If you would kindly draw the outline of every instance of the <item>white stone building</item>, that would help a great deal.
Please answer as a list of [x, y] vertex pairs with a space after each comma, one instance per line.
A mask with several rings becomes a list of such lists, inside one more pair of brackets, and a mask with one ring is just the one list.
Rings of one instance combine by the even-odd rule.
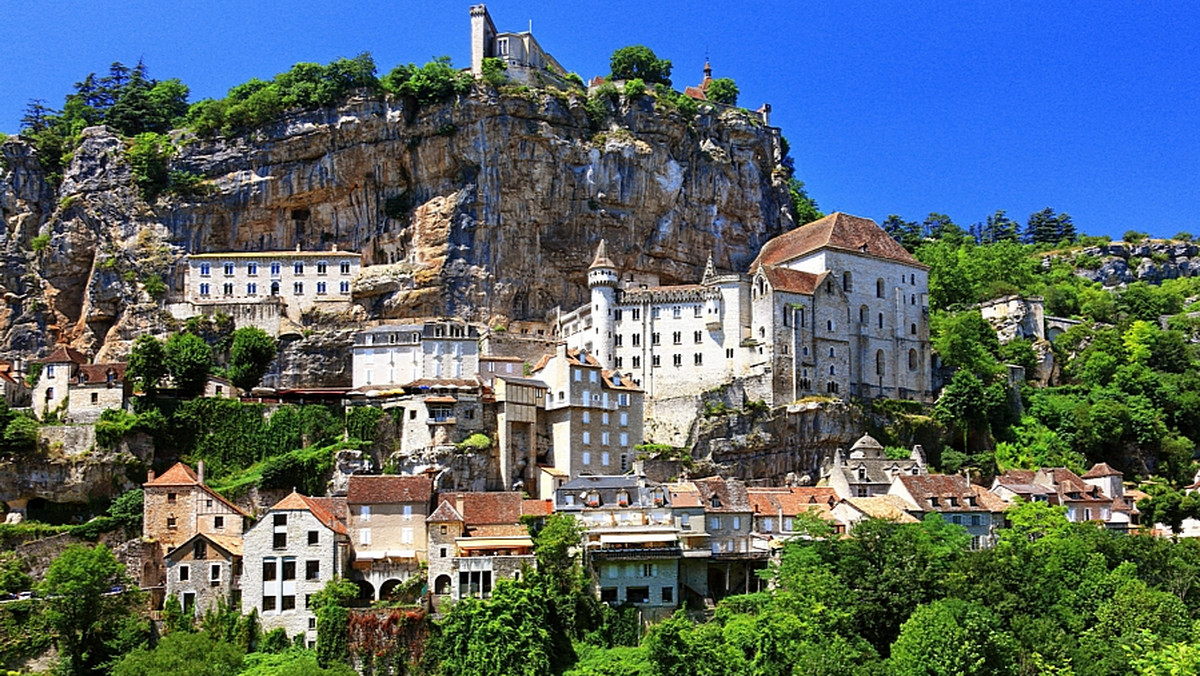
[[303, 634], [305, 644], [312, 648], [316, 639], [316, 611], [311, 606], [311, 597], [322, 589], [329, 580], [346, 574], [349, 551], [347, 529], [319, 499], [310, 498], [293, 492], [267, 511], [259, 521], [245, 532], [243, 539], [242, 613], [258, 610], [264, 632], [282, 626], [290, 638]]
[[69, 388], [80, 366], [87, 364], [89, 360], [83, 353], [66, 346], [59, 346], [45, 358], [33, 360], [32, 364], [40, 364], [41, 369], [32, 392], [32, 406], [34, 414], [40, 419], [44, 420], [49, 416], [65, 410]]
[[359, 389], [407, 384], [422, 379], [475, 379], [479, 370], [479, 329], [476, 325], [451, 321], [428, 321], [419, 323], [387, 324], [362, 330], [356, 336], [352, 351], [353, 387]]
[[507, 77], [518, 83], [528, 85], [541, 85], [544, 77], [554, 84], [563, 84], [567, 71], [549, 54], [543, 50], [530, 31], [522, 32], [498, 32], [484, 4], [470, 7], [471, 27], [471, 73], [477, 77], [481, 75], [484, 58], [497, 58], [505, 64]]
[[234, 318], [266, 330], [273, 335], [278, 334], [280, 314], [294, 322], [299, 320], [302, 313], [317, 308], [334, 311], [348, 307], [351, 300], [351, 282], [361, 269], [361, 254], [347, 251], [297, 251], [227, 252], [193, 254], [188, 256], [183, 284], [185, 304], [171, 310], [176, 314], [190, 315], [217, 308]]
[[694, 419], [697, 395], [741, 379], [748, 396], [776, 406], [813, 394], [929, 399], [931, 362], [928, 321], [927, 270], [871, 220], [836, 213], [768, 241], [746, 275], [718, 275], [710, 260], [699, 284], [662, 286], [623, 281], [602, 240], [588, 274], [591, 303], [556, 318], [557, 333], [571, 348], [587, 350], [603, 364], [627, 373], [646, 391], [647, 415], [658, 427], [649, 431], [656, 440], [678, 439]]

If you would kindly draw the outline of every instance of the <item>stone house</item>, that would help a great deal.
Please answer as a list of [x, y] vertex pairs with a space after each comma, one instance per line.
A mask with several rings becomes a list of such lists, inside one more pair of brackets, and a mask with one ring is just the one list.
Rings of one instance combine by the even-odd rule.
[[349, 531], [353, 550], [352, 576], [365, 590], [369, 588], [373, 599], [386, 598], [397, 585], [420, 573], [421, 567], [428, 559], [428, 543], [426, 520], [430, 513], [433, 496], [433, 482], [429, 476], [359, 475], [349, 476], [346, 499]]
[[11, 408], [30, 406], [32, 399], [32, 390], [25, 382], [20, 373], [14, 370], [12, 362], [5, 360], [0, 360], [0, 385], [2, 389], [4, 402]]
[[884, 447], [870, 435], [863, 435], [851, 448], [848, 457], [840, 448], [822, 465], [820, 485], [833, 488], [838, 497], [842, 499], [872, 497], [888, 493], [895, 477], [901, 475], [921, 476], [927, 473], [923, 448], [915, 445], [909, 458], [901, 460], [887, 459]]
[[1138, 515], [1135, 505], [1126, 500], [1122, 474], [1104, 463], [1092, 466], [1083, 478], [1067, 468], [1044, 468], [1036, 470], [1008, 470], [993, 481], [991, 492], [1006, 502], [1011, 502], [1018, 497], [1027, 501], [1036, 501], [1065, 506], [1068, 520], [1072, 522], [1101, 522], [1114, 530], [1125, 530], [1136, 524]]
[[[561, 344], [555, 355], [546, 357], [533, 368], [533, 376], [548, 386], [544, 416], [551, 439], [550, 464], [572, 478], [583, 475], [624, 473], [631, 468], [636, 445], [642, 442], [643, 419], [642, 415], [643, 391], [621, 372], [604, 370], [597, 358], [583, 350], [570, 350]], [[548, 486], [539, 486], [539, 496], [550, 496]]]
[[940, 514], [946, 522], [963, 526], [971, 537], [971, 545], [974, 550], [994, 545], [996, 530], [1004, 526], [1003, 511], [1007, 504], [980, 487], [973, 486], [964, 475], [921, 475], [915, 476], [902, 474], [894, 478], [889, 494], [901, 498], [908, 503], [910, 513], [919, 518], [932, 513]]
[[549, 501], [524, 499], [519, 492], [459, 492], [439, 494], [439, 506], [428, 516], [429, 557], [428, 577], [434, 596], [456, 600], [466, 597], [488, 598], [497, 579], [519, 579], [523, 567], [536, 568], [532, 537], [521, 517], [545, 518], [549, 511]]
[[316, 618], [310, 599], [333, 578], [346, 575], [349, 552], [349, 541], [346, 525], [339, 521], [329, 509], [318, 500], [293, 492], [270, 508], [261, 519], [246, 531], [243, 538], [242, 613], [258, 610], [264, 633], [282, 626], [290, 637], [302, 636], [306, 646], [313, 647], [316, 640]]
[[74, 423], [95, 423], [106, 409], [123, 410], [132, 394], [132, 385], [124, 379], [127, 364], [122, 363], [79, 364], [68, 386], [68, 398], [65, 420]]
[[179, 547], [198, 534], [233, 540], [241, 539], [249, 515], [205, 484], [203, 461], [196, 472], [183, 463], [177, 463], [161, 475], [156, 476], [151, 469], [144, 485], [143, 539], [156, 545], [153, 556], [143, 564], [140, 580], [141, 587], [163, 587], [166, 583], [165, 558], [167, 553]]
[[708, 591], [711, 596], [718, 599], [731, 594], [744, 593], [758, 590], [759, 577], [754, 573], [765, 566], [767, 550], [753, 547], [751, 535], [754, 523], [753, 509], [745, 484], [737, 479], [728, 479], [717, 476], [693, 480], [703, 503], [711, 555], [708, 566]]
[[165, 554], [166, 572], [166, 595], [175, 597], [186, 613], [196, 616], [201, 616], [223, 599], [234, 608], [241, 608], [242, 540], [240, 536], [217, 535], [198, 533]]
[[485, 419], [484, 390], [476, 376], [466, 379], [421, 379], [397, 386], [351, 391], [344, 401], [350, 405], [369, 405], [391, 410], [399, 426], [398, 451], [409, 454], [427, 450], [442, 450], [451, 447], [475, 433], [487, 433], [491, 431], [489, 421]]
[[[351, 282], [361, 269], [361, 253], [341, 251], [301, 251], [298, 246], [296, 251], [271, 251], [202, 253], [188, 255], [182, 286], [186, 307], [177, 310], [190, 316], [207, 307], [216, 306], [235, 318], [251, 316], [240, 309], [247, 306], [280, 304], [285, 316], [294, 322], [300, 321], [303, 312], [318, 308], [332, 311], [349, 307], [352, 291]], [[278, 331], [278, 317], [266, 313], [267, 325], [259, 327], [275, 335]]]
[[364, 391], [409, 383], [424, 379], [440, 380], [449, 379], [474, 379], [479, 371], [479, 328], [472, 324], [454, 321], [426, 321], [419, 323], [386, 324], [362, 330], [356, 334], [352, 348], [352, 374], [354, 388]]
[[1100, 463], [1092, 466], [1081, 478], [1088, 486], [1099, 489], [1104, 495], [1112, 499], [1112, 504], [1105, 522], [1106, 527], [1117, 530], [1127, 530], [1132, 527], [1138, 525], [1140, 515], [1135, 502], [1127, 498], [1124, 485], [1123, 474], [1105, 463]]
[[699, 605], [710, 599], [708, 570], [712, 552], [705, 514], [705, 504], [700, 490], [689, 480], [665, 484], [675, 523], [679, 528], [682, 557], [680, 561], [679, 580], [681, 604]]
[[486, 354], [479, 356], [479, 377], [485, 386], [492, 387], [496, 377], [520, 378], [525, 376], [526, 362], [521, 357]]
[[35, 415], [42, 420], [64, 409], [66, 405], [70, 385], [79, 367], [89, 363], [89, 359], [82, 353], [67, 346], [60, 345], [51, 354], [44, 358], [32, 360], [32, 364], [41, 364], [41, 369], [32, 392], [32, 406]]
[[680, 601], [679, 571], [682, 555], [680, 526], [675, 518], [666, 486], [632, 475], [611, 476], [584, 475], [563, 484], [555, 495], [554, 511], [572, 514], [585, 529], [584, 546], [585, 561], [595, 573], [600, 600], [615, 605], [631, 602], [643, 610], [643, 616], [649, 618], [665, 617]]

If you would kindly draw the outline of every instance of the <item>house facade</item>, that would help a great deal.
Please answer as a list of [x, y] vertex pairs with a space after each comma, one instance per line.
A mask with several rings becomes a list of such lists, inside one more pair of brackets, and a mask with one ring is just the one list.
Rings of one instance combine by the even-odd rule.
[[41, 420], [65, 411], [70, 386], [80, 366], [88, 364], [90, 360], [83, 353], [66, 346], [58, 346], [51, 354], [44, 358], [31, 361], [35, 364], [40, 364], [40, 371], [31, 396], [34, 414]]
[[71, 423], [95, 423], [104, 411], [109, 409], [123, 410], [132, 393], [132, 385], [125, 380], [126, 363], [99, 363], [78, 365], [69, 385], [66, 418]]
[[223, 600], [235, 608], [241, 608], [242, 537], [198, 533], [165, 554], [166, 572], [166, 594], [168, 598], [174, 597], [188, 615], [199, 617]]
[[478, 4], [470, 7], [471, 33], [471, 73], [478, 78], [482, 73], [483, 59], [488, 58], [498, 58], [505, 66], [505, 72], [510, 79], [520, 84], [535, 86], [547, 82], [565, 87], [566, 70], [540, 46], [530, 31], [522, 32], [498, 32], [484, 4]]
[[915, 445], [908, 459], [890, 459], [886, 456], [884, 447], [871, 436], [865, 435], [856, 441], [847, 455], [839, 448], [822, 467], [820, 484], [832, 488], [840, 499], [872, 497], [887, 494], [895, 478], [900, 475], [919, 476], [927, 473], [923, 448]]
[[237, 548], [231, 543], [241, 539], [249, 515], [205, 484], [203, 461], [196, 472], [183, 463], [177, 463], [161, 475], [157, 475], [151, 470], [143, 487], [144, 498], [143, 517], [143, 538], [154, 544], [154, 556], [143, 564], [140, 580], [141, 587], [159, 587], [167, 584], [165, 561], [167, 554], [200, 534], [211, 536], [232, 555]]
[[1003, 527], [1003, 510], [1006, 505], [981, 488], [972, 485], [967, 477], [959, 475], [898, 475], [893, 480], [889, 495], [899, 497], [910, 505], [910, 512], [920, 518], [932, 513], [940, 514], [945, 521], [963, 527], [971, 537], [972, 548], [977, 549], [989, 547], [995, 542], [996, 530]]
[[391, 590], [420, 571], [420, 566], [428, 560], [426, 520], [430, 513], [433, 494], [432, 480], [427, 476], [375, 475], [356, 475], [349, 476], [346, 499], [349, 533], [353, 548], [353, 574], [360, 585], [369, 586], [374, 599], [386, 598]]
[[346, 575], [349, 555], [349, 541], [346, 527], [318, 500], [293, 492], [268, 510], [243, 536], [242, 613], [257, 609], [264, 632], [282, 627], [290, 637], [303, 636], [304, 645], [314, 646], [316, 639], [316, 616], [310, 600], [333, 578]]
[[544, 518], [549, 510], [549, 501], [527, 500], [519, 492], [455, 492], [439, 494], [439, 505], [427, 519], [429, 527], [429, 557], [428, 576], [430, 588], [436, 597], [457, 600], [467, 597], [488, 598], [497, 580], [519, 578], [523, 570], [536, 568], [532, 539], [527, 528], [522, 522], [522, 517]]
[[479, 329], [475, 325], [450, 321], [431, 321], [419, 323], [390, 324], [364, 329], [356, 334], [352, 352], [353, 387], [357, 389], [381, 388], [390, 385], [402, 385], [422, 379], [474, 379], [479, 371]]

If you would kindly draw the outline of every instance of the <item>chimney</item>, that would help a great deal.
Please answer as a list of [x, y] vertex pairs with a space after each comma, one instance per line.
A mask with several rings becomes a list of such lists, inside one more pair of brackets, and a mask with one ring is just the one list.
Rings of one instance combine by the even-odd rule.
[[155, 471], [151, 468], [147, 470], [147, 480], [146, 478], [147, 484], [155, 479], [156, 475]]
[[465, 516], [463, 513], [464, 509], [464, 505], [465, 499], [463, 493], [456, 493], [455, 498], [455, 507], [459, 514], [464, 516], [465, 520]]
[[303, 249], [301, 249], [301, 244], [298, 240], [297, 242], [294, 249], [298, 252], [299, 252]]
[[205, 464], [203, 460], [199, 460], [197, 467], [197, 480], [200, 485], [205, 485]]

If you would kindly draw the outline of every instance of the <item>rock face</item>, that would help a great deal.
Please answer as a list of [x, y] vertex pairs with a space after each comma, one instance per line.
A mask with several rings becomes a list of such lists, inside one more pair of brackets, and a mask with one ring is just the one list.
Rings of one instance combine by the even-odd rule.
[[1157, 284], [1165, 280], [1193, 276], [1200, 272], [1192, 262], [1199, 249], [1192, 242], [1156, 241], [1131, 244], [1123, 242], [1085, 248], [1082, 252], [1089, 262], [1085, 269], [1078, 269], [1076, 273], [1109, 288], [1139, 281]]
[[[6, 263], [0, 273], [0, 357], [36, 357], [57, 340], [107, 358], [120, 357], [139, 332], [165, 332], [170, 324], [143, 286], [149, 275], [160, 275], [177, 298], [184, 254], [200, 252], [336, 247], [363, 252], [366, 269], [354, 292], [368, 317], [377, 318], [447, 315], [482, 321], [540, 320], [555, 306], [573, 307], [586, 301], [586, 267], [600, 237], [624, 272], [658, 274], [665, 284], [698, 280], [710, 252], [719, 268], [743, 270], [764, 241], [791, 227], [778, 131], [737, 110], [703, 113], [689, 123], [674, 113], [657, 112], [650, 96], [614, 105], [601, 131], [590, 127], [582, 96], [535, 92], [501, 97], [489, 89], [440, 107], [416, 110], [399, 101], [352, 99], [340, 107], [296, 114], [250, 135], [203, 141], [176, 134], [178, 147], [169, 169], [202, 175], [212, 189], [204, 198], [167, 196], [147, 205], [137, 191], [121, 140], [104, 127], [87, 129], [56, 194], [50, 187], [32, 148], [19, 138], [5, 141], [0, 169], [0, 252]], [[290, 383], [293, 366], [285, 364], [280, 378]]]

